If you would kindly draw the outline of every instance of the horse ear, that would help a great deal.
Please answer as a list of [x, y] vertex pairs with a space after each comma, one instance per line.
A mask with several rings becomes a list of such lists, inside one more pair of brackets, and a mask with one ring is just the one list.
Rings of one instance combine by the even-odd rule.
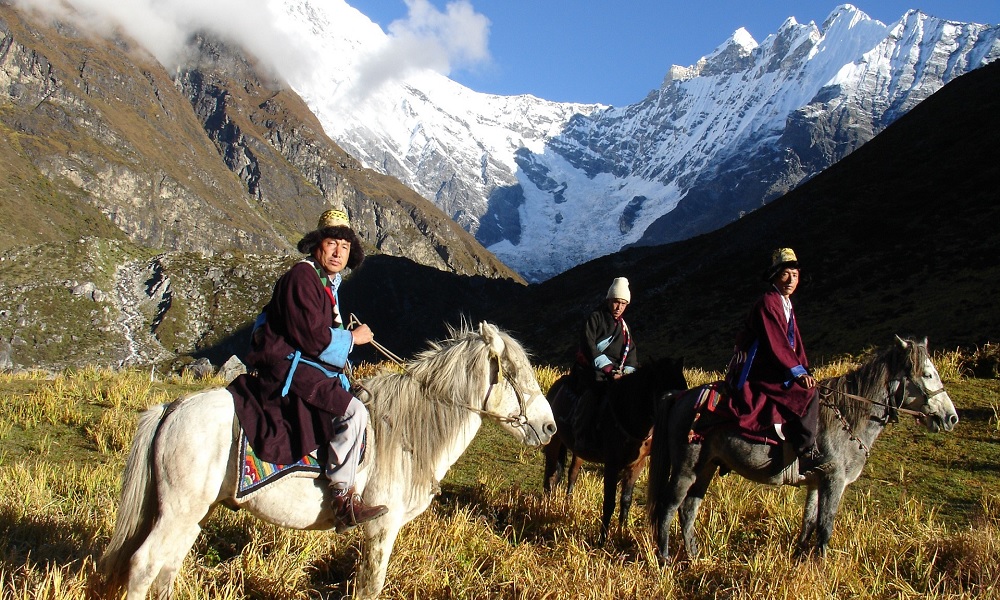
[[899, 336], [895, 334], [895, 338], [900, 346], [904, 350], [909, 348], [909, 342], [908, 342]]
[[483, 320], [480, 325], [480, 333], [493, 354], [499, 356], [503, 352], [505, 345], [498, 327]]

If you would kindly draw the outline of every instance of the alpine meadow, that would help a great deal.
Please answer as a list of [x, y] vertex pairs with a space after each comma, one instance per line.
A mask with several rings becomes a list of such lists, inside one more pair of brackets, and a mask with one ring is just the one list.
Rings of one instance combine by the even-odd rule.
[[[738, 32], [695, 66], [672, 68], [633, 106], [611, 107], [479, 94], [438, 74], [418, 73], [351, 104], [365, 47], [386, 35], [345, 0], [254, 0], [275, 10], [274, 27], [297, 27], [303, 44], [322, 54], [323, 77], [287, 79], [210, 24], [189, 33], [177, 65], [166, 66], [125, 28], [92, 28], [97, 15], [32, 0], [0, 0], [0, 572], [0, 598], [66, 600], [114, 597], [98, 567], [123, 508], [123, 476], [143, 411], [229, 383], [245, 366], [254, 324], [280, 276], [303, 259], [296, 245], [328, 207], [344, 211], [367, 258], [345, 274], [334, 309], [370, 327], [376, 342], [352, 349], [350, 377], [360, 385], [434, 352], [451, 333], [487, 321], [525, 348], [533, 376], [544, 393], [575, 365], [581, 326], [615, 278], [626, 277], [632, 290], [626, 318], [642, 365], [681, 365], [688, 389], [723, 379], [747, 308], [765, 289], [761, 274], [775, 248], [794, 248], [802, 272], [793, 306], [816, 380], [843, 376], [870, 362], [902, 338], [924, 342], [959, 419], [950, 430], [935, 430], [888, 405], [860, 477], [845, 489], [824, 557], [796, 553], [807, 490], [756, 484], [731, 471], [713, 479], [693, 522], [701, 553], [685, 555], [685, 528], [672, 522], [660, 548], [648, 515], [654, 499], [647, 467], [639, 476], [628, 517], [602, 531], [605, 486], [602, 465], [586, 462], [570, 496], [564, 481], [545, 494], [545, 449], [511, 434], [528, 421], [527, 404], [537, 399], [494, 351], [460, 375], [486, 389], [460, 398], [475, 437], [446, 474], [432, 477], [429, 509], [409, 515], [391, 549], [380, 598], [553, 600], [758, 598], [1000, 600], [1000, 172], [1000, 26], [947, 22], [915, 10], [886, 26], [849, 4], [836, 7], [824, 25], [788, 23], [760, 44]], [[285, 529], [228, 504], [209, 510], [173, 581], [173, 599], [334, 599], [366, 596], [359, 577], [371, 549], [361, 527], [342, 533]], [[404, 453], [428, 451], [426, 440], [407, 440]], [[649, 404], [660, 411], [676, 399], [665, 394]], [[502, 400], [515, 408], [500, 416], [489, 409]], [[395, 426], [390, 407], [379, 426]]]

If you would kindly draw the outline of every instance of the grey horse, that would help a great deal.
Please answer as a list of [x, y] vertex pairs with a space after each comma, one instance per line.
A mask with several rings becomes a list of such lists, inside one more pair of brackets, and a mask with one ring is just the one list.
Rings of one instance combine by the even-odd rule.
[[[953, 430], [959, 418], [929, 355], [926, 338], [919, 341], [897, 337], [893, 344], [847, 375], [823, 380], [818, 385], [821, 405], [818, 444], [829, 462], [820, 473], [804, 479], [799, 476], [796, 456], [790, 447], [751, 442], [730, 428], [718, 427], [706, 432], [700, 442], [688, 443], [699, 387], [675, 395], [672, 403], [662, 405], [657, 418], [649, 468], [649, 514], [660, 564], [671, 563], [668, 544], [669, 526], [678, 508], [681, 533], [688, 558], [696, 558], [699, 546], [694, 530], [697, 511], [717, 470], [734, 471], [751, 481], [772, 485], [803, 485], [808, 488], [796, 553], [800, 555], [815, 553], [822, 558], [831, 537], [836, 515], [846, 486], [858, 479], [874, 442], [887, 424], [897, 419], [898, 412], [914, 415], [932, 432]], [[809, 545], [815, 533], [815, 545]]]

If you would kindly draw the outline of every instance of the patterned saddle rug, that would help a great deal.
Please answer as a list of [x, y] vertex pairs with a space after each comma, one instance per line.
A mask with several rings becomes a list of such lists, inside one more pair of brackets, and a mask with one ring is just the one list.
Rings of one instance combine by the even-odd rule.
[[253, 450], [242, 428], [240, 428], [239, 443], [239, 461], [240, 475], [235, 496], [239, 500], [244, 500], [267, 485], [287, 476], [294, 476], [316, 478], [323, 475], [324, 468], [319, 461], [315, 451], [303, 457], [293, 464], [283, 465], [268, 462], [259, 458]]

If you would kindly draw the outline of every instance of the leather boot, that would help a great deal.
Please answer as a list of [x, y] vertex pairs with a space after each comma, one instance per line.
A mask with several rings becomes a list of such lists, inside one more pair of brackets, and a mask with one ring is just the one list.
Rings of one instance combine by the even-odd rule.
[[334, 513], [335, 525], [337, 533], [344, 533], [360, 524], [388, 513], [388, 508], [383, 505], [369, 506], [365, 504], [361, 496], [355, 492], [354, 487], [349, 490], [334, 489], [334, 495], [332, 499], [332, 508]]
[[827, 461], [821, 451], [814, 444], [798, 456], [799, 481], [803, 483], [817, 481], [832, 471], [834, 467], [833, 462]]

